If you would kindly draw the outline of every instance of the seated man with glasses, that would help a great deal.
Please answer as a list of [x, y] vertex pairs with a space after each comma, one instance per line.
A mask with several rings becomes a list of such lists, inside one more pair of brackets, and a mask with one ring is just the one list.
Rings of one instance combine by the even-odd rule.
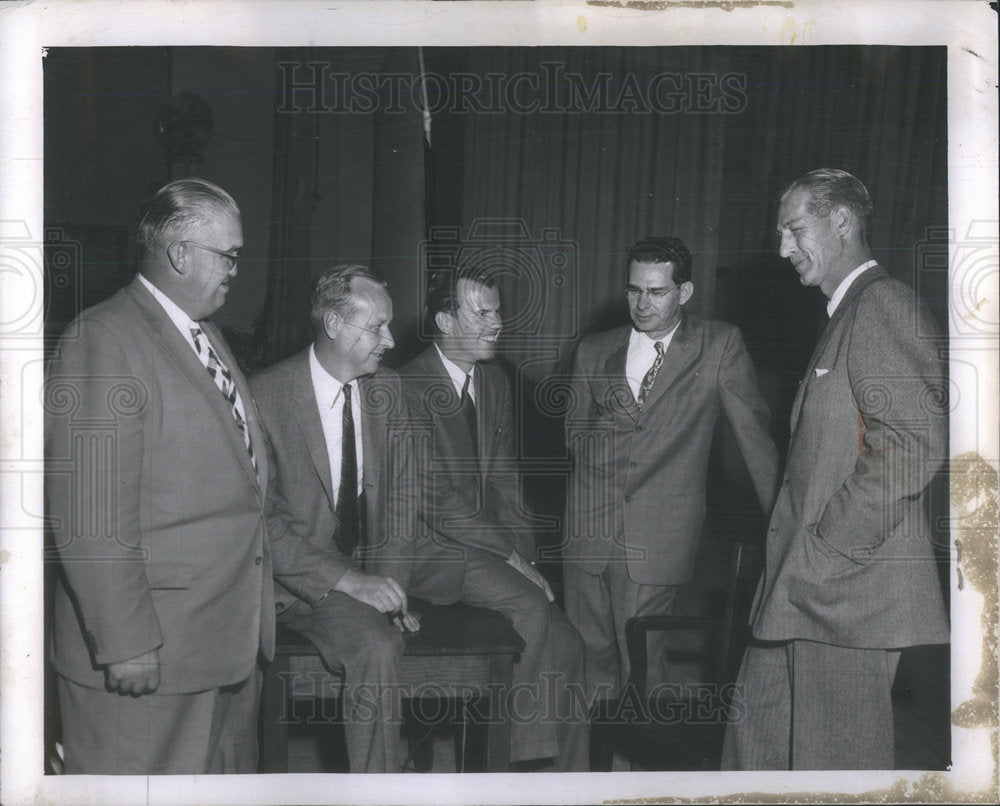
[[392, 301], [381, 277], [365, 266], [339, 265], [326, 270], [317, 280], [311, 298], [313, 345], [254, 376], [251, 385], [261, 413], [271, 468], [266, 519], [273, 553], [277, 619], [308, 638], [318, 649], [326, 665], [344, 676], [344, 722], [350, 772], [399, 772], [399, 695], [404, 632], [420, 629], [415, 615], [408, 612], [406, 595], [416, 527], [417, 497], [412, 448], [408, 443], [410, 417], [397, 374], [380, 366], [384, 353], [395, 345], [389, 328], [393, 315]]
[[[691, 578], [704, 516], [708, 459], [717, 418], [721, 410], [732, 429], [765, 513], [771, 512], [778, 484], [778, 454], [768, 430], [769, 410], [758, 390], [753, 367], [738, 328], [688, 313], [683, 309], [694, 293], [691, 254], [677, 237], [643, 239], [629, 250], [625, 294], [633, 324], [583, 338], [575, 355], [566, 437], [572, 460], [563, 550], [566, 612], [585, 640], [587, 693], [590, 698], [616, 698], [629, 674], [624, 624], [631, 616], [670, 613], [679, 587]], [[651, 667], [663, 669], [662, 647], [650, 647]]]

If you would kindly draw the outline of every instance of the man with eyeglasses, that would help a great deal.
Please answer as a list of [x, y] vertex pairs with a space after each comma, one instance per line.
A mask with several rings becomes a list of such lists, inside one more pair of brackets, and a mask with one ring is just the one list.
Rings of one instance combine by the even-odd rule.
[[[768, 430], [769, 410], [757, 387], [754, 371], [738, 328], [691, 314], [683, 309], [694, 293], [691, 255], [678, 237], [642, 239], [629, 250], [625, 294], [633, 324], [584, 338], [576, 351], [566, 424], [567, 443], [572, 459], [563, 550], [566, 610], [585, 641], [587, 690], [591, 698], [617, 698], [629, 674], [624, 625], [631, 616], [671, 613], [679, 586], [691, 579], [704, 517], [707, 468], [713, 433], [720, 411], [729, 423], [765, 513], [770, 513], [779, 479], [777, 451]], [[661, 657], [665, 644], [650, 646], [651, 684], [670, 667]]]
[[433, 343], [400, 370], [416, 429], [426, 430], [428, 448], [419, 462], [426, 496], [420, 516], [436, 554], [413, 566], [411, 591], [442, 605], [458, 601], [503, 612], [527, 644], [513, 668], [513, 688], [519, 695], [512, 699], [511, 760], [519, 768], [558, 771], [589, 771], [589, 723], [586, 712], [574, 698], [583, 682], [583, 646], [579, 635], [555, 603], [550, 585], [536, 567], [533, 526], [520, 489], [515, 448], [516, 427], [509, 380], [495, 361], [502, 324], [499, 290], [493, 278], [472, 266], [434, 271], [429, 278], [425, 301], [425, 327]]
[[254, 376], [251, 384], [261, 412], [271, 464], [267, 517], [273, 555], [278, 618], [314, 643], [327, 666], [344, 676], [344, 722], [350, 772], [400, 772], [398, 703], [404, 632], [420, 629], [415, 615], [408, 612], [407, 588], [416, 524], [417, 489], [412, 464], [414, 451], [408, 441], [410, 418], [397, 375], [381, 366], [384, 353], [395, 345], [389, 329], [394, 305], [380, 276], [365, 266], [338, 264], [319, 276], [311, 296], [312, 346]]
[[230, 195], [216, 185], [195, 178], [168, 183], [146, 203], [138, 229], [143, 261], [136, 279], [109, 299], [83, 312], [66, 330], [49, 367], [46, 392], [46, 494], [54, 547], [62, 560], [54, 600], [52, 655], [57, 675], [66, 774], [186, 774], [256, 771], [256, 720], [259, 689], [258, 656], [271, 657], [274, 638], [273, 584], [263, 515], [267, 461], [248, 386], [222, 336], [206, 318], [223, 305], [243, 240], [239, 209]]

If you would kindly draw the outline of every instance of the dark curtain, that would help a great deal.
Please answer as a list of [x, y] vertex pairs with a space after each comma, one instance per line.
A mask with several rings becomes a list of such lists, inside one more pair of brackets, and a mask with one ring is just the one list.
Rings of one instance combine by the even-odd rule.
[[422, 122], [419, 110], [399, 102], [391, 81], [380, 86], [379, 78], [391, 75], [412, 77], [418, 75], [417, 49], [363, 48], [308, 48], [276, 52], [274, 171], [270, 251], [265, 310], [257, 329], [261, 336], [260, 365], [266, 366], [308, 345], [311, 335], [308, 313], [309, 290], [316, 277], [332, 264], [349, 263], [372, 265], [389, 277], [395, 304], [395, 330], [416, 328], [416, 268], [424, 227], [424, 168]]

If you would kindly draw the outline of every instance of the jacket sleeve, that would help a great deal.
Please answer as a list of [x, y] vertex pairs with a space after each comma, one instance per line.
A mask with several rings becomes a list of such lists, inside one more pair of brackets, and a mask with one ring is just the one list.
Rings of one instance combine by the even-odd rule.
[[944, 460], [947, 440], [947, 384], [936, 352], [933, 323], [928, 312], [912, 296], [892, 281], [872, 285], [858, 301], [848, 348], [848, 375], [859, 418], [858, 456], [853, 470], [829, 500], [815, 529], [821, 538], [841, 553], [858, 561], [876, 550], [899, 524], [911, 500], [923, 492]]
[[145, 559], [150, 550], [143, 540], [140, 508], [143, 480], [144, 433], [151, 389], [141, 370], [131, 365], [123, 344], [128, 334], [116, 334], [102, 322], [92, 318], [80, 320], [78, 335], [64, 337], [50, 366], [46, 392], [46, 495], [53, 539], [66, 580], [73, 593], [82, 619], [85, 639], [96, 666], [135, 658], [164, 644], [152, 597]]
[[534, 529], [530, 512], [526, 509], [515, 452], [513, 404], [511, 390], [504, 376], [496, 386], [496, 394], [501, 397], [500, 420], [493, 429], [497, 440], [495, 459], [496, 471], [488, 474], [486, 495], [495, 516], [495, 520], [506, 534], [508, 544], [526, 560], [534, 561], [536, 552]]
[[739, 330], [734, 328], [727, 337], [719, 370], [719, 390], [721, 405], [734, 434], [765, 514], [770, 515], [776, 499], [780, 483], [780, 467], [777, 449], [769, 431], [770, 411], [758, 388], [755, 371]]

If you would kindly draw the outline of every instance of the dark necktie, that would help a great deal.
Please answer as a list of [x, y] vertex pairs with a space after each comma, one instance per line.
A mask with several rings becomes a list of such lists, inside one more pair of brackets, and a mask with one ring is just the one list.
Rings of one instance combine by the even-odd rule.
[[351, 400], [351, 386], [347, 383], [342, 387], [344, 398], [342, 420], [342, 445], [341, 472], [338, 496], [336, 507], [336, 523], [335, 540], [341, 552], [347, 556], [351, 556], [361, 537], [358, 494], [358, 474], [354, 424]]
[[639, 391], [637, 399], [637, 404], [640, 409], [642, 408], [648, 395], [654, 384], [656, 376], [662, 364], [664, 356], [664, 350], [662, 342], [658, 341], [655, 344], [656, 356], [652, 365], [643, 378]]
[[469, 387], [472, 375], [466, 374], [461, 394], [460, 403], [460, 411], [465, 421], [471, 441], [473, 456], [478, 456], [478, 432], [475, 405], [469, 392]]
[[193, 322], [190, 326], [190, 332], [200, 361], [229, 404], [230, 410], [248, 452], [255, 471], [257, 466], [252, 443], [244, 412], [243, 403], [230, 371], [218, 356], [198, 324]]

